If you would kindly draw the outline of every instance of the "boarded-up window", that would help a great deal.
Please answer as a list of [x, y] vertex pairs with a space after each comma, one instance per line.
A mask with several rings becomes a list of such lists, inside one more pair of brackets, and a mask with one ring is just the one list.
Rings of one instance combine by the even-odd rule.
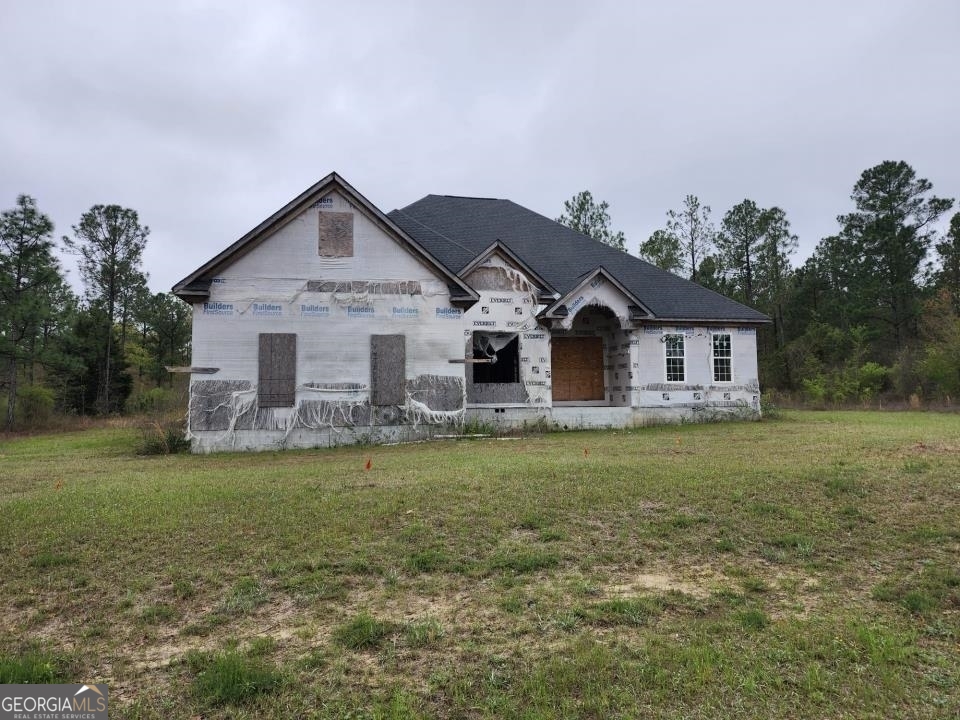
[[350, 212], [331, 212], [319, 211], [319, 256], [324, 257], [352, 257], [354, 253], [353, 246], [353, 235], [354, 215]]
[[271, 334], [265, 333], [259, 335], [259, 358], [258, 401], [259, 407], [292, 407], [295, 403], [296, 371], [296, 334]]
[[551, 342], [552, 388], [554, 401], [595, 401], [604, 399], [604, 390], [603, 346], [601, 337], [554, 337]]
[[376, 406], [405, 404], [405, 337], [401, 335], [371, 335], [371, 403]]

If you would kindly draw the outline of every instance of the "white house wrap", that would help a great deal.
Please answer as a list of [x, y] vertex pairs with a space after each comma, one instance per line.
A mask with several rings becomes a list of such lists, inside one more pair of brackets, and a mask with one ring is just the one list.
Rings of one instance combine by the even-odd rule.
[[755, 328], [768, 320], [759, 313], [599, 243], [507, 201], [431, 196], [386, 216], [336, 174], [332, 173], [174, 287], [174, 293], [194, 306], [192, 367], [206, 371], [192, 375], [188, 425], [194, 451], [320, 446], [365, 440], [379, 442], [423, 437], [472, 417], [504, 424], [541, 421], [560, 426], [620, 426], [672, 420], [759, 415]]

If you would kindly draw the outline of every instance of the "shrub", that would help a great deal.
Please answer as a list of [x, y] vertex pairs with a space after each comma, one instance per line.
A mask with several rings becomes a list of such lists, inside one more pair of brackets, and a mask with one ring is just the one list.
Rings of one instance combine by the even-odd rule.
[[887, 368], [874, 362], [867, 362], [860, 367], [857, 374], [858, 388], [858, 393], [861, 400], [868, 401], [885, 389], [888, 384], [891, 371]]
[[50, 421], [54, 406], [54, 395], [52, 391], [44, 387], [36, 385], [29, 385], [18, 389], [15, 410], [17, 425], [25, 429], [39, 429], [45, 427]]
[[818, 373], [815, 377], [802, 379], [802, 386], [803, 392], [808, 401], [816, 405], [823, 405], [827, 397], [827, 382], [826, 377], [822, 374]]
[[185, 421], [178, 420], [164, 423], [157, 421], [151, 421], [144, 423], [141, 427], [142, 438], [137, 448], [137, 453], [141, 455], [162, 455], [182, 453], [190, 451], [190, 441], [187, 439]]
[[156, 387], [133, 396], [127, 400], [126, 407], [128, 412], [154, 415], [168, 413], [178, 407], [179, 399], [174, 391], [164, 388]]
[[761, 410], [761, 417], [766, 420], [777, 420], [782, 418], [781, 409], [774, 399], [767, 394], [761, 396], [760, 404]]

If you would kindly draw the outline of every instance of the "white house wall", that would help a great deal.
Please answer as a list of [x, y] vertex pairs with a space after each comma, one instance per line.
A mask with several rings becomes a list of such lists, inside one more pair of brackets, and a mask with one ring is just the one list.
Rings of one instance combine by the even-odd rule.
[[[463, 311], [450, 306], [448, 285], [361, 212], [337, 195], [321, 207], [354, 212], [354, 257], [322, 258], [318, 256], [317, 208], [306, 211], [217, 276], [212, 283], [209, 301], [194, 305], [193, 366], [219, 368], [214, 375], [192, 375], [190, 430], [196, 450], [284, 447], [334, 444], [372, 435], [382, 440], [405, 436], [401, 428], [462, 420], [464, 401], [464, 367], [449, 360], [463, 357]], [[297, 335], [296, 396], [294, 408], [256, 408], [259, 333], [293, 333]], [[370, 405], [371, 335], [404, 335], [405, 341], [406, 402], [399, 408], [375, 408]]]
[[480, 300], [464, 313], [463, 337], [465, 354], [470, 357], [473, 332], [517, 333], [519, 340], [520, 368], [520, 382], [525, 394], [520, 403], [505, 402], [496, 404], [519, 404], [537, 407], [549, 407], [551, 403], [549, 333], [538, 323], [536, 315], [544, 308], [538, 304], [535, 286], [527, 276], [502, 257], [493, 256], [480, 265], [466, 280], [480, 295]]
[[[405, 280], [427, 278], [437, 281], [437, 277], [418, 259], [404, 249], [365, 214], [337, 192], [331, 192], [295, 217], [264, 242], [235, 261], [221, 273], [220, 277], [232, 280], [235, 286], [246, 280], [256, 282], [257, 291], [264, 291], [263, 278], [278, 280], [297, 278], [344, 280], [362, 279]], [[321, 257], [318, 252], [319, 230], [319, 211], [349, 212], [354, 214], [353, 257]]]
[[[740, 410], [749, 413], [759, 412], [759, 387], [756, 357], [756, 330], [752, 327], [718, 327], [683, 325], [647, 326], [634, 332], [635, 342], [633, 346], [637, 382], [633, 387], [632, 398], [633, 406], [651, 411], [671, 409], [710, 414], [716, 411]], [[683, 334], [685, 339], [685, 382], [667, 382], [664, 336], [676, 333]], [[730, 333], [732, 358], [732, 382], [714, 382], [712, 363], [712, 334]]]

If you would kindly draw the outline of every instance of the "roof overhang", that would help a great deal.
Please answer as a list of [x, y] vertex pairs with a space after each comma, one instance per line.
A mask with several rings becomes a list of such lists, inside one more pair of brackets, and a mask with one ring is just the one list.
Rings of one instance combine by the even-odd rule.
[[479, 300], [479, 295], [455, 274], [445, 267], [415, 240], [395, 224], [381, 211], [340, 176], [334, 171], [309, 188], [209, 261], [173, 286], [172, 293], [189, 303], [201, 302], [209, 298], [210, 284], [218, 272], [251, 251], [309, 207], [317, 199], [335, 190], [341, 193], [361, 209], [367, 217], [389, 235], [393, 236], [402, 246], [431, 268], [447, 282], [451, 295], [451, 303], [469, 306]]
[[[689, 325], [694, 324], [700, 326], [723, 326], [727, 325], [746, 326], [760, 326], [772, 324], [771, 318], [761, 319], [738, 319], [734, 318], [720, 319], [707, 319], [700, 317], [693, 318], [671, 317], [659, 317], [650, 319], [654, 324], [661, 325]], [[651, 324], [650, 321], [644, 324]]]

